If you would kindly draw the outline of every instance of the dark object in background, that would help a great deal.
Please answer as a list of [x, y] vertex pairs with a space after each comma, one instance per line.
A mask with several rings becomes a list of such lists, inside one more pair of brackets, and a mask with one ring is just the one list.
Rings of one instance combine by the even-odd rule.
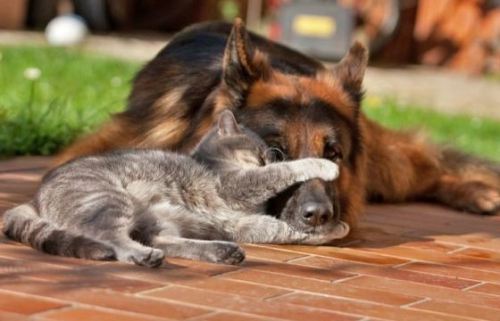
[[289, 1], [275, 0], [268, 0], [274, 7], [278, 18], [271, 30], [270, 38], [286, 44], [315, 57], [331, 60], [338, 60], [344, 55], [354, 38], [364, 43], [370, 50], [371, 54], [377, 53], [386, 45], [396, 32], [399, 24], [400, 0], [293, 0]]
[[354, 15], [350, 8], [338, 5], [334, 2], [316, 1], [293, 1], [281, 7], [278, 14], [279, 20], [280, 37], [277, 41], [288, 45], [298, 50], [319, 58], [336, 60], [343, 56], [348, 50], [351, 44], [354, 25]]
[[28, 26], [43, 30], [50, 20], [59, 14], [67, 12], [58, 9], [62, 3], [69, 3], [72, 8], [71, 12], [80, 16], [84, 19], [91, 30], [100, 32], [114, 30], [135, 30], [176, 31], [192, 23], [205, 20], [217, 20], [223, 17], [222, 10], [223, 4], [228, 1], [233, 3], [236, 10], [236, 15], [243, 16], [247, 5], [247, 0], [205, 0], [201, 1], [193, 0], [172, 1], [154, 0], [31, 0], [28, 12]]
[[25, 13], [27, 5], [27, 0], [0, 0], [0, 29], [16, 29], [20, 28], [24, 25], [25, 21]]

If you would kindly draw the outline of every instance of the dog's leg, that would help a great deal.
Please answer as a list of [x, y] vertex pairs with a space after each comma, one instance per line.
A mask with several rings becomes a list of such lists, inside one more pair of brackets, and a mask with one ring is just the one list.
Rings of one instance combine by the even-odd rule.
[[413, 135], [390, 131], [372, 123], [368, 123], [369, 133], [366, 144], [368, 150], [369, 158], [367, 169], [367, 194], [373, 198], [388, 201], [400, 202], [410, 200], [431, 200], [442, 203], [457, 209], [483, 214], [495, 214], [500, 210], [500, 166], [496, 164], [450, 149], [444, 149], [424, 141]]

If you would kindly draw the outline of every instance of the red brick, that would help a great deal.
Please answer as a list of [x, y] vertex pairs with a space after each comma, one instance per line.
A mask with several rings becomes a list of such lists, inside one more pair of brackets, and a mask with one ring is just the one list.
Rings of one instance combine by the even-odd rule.
[[181, 320], [198, 316], [211, 312], [212, 310], [178, 304], [174, 304], [131, 295], [108, 290], [87, 289], [59, 292], [54, 290], [49, 296], [70, 301], [106, 308], [160, 317], [166, 317]]
[[480, 270], [496, 272], [500, 270], [500, 263], [490, 261], [483, 259], [479, 259], [458, 254], [446, 254], [438, 253], [416, 249], [408, 248], [401, 246], [394, 246], [394, 247], [379, 249], [365, 249], [365, 251], [374, 252], [392, 257], [403, 258], [407, 259], [454, 265], [473, 268]]
[[500, 301], [497, 297], [484, 294], [467, 292], [449, 288], [427, 285], [417, 283], [398, 280], [373, 277], [369, 276], [360, 276], [362, 277], [344, 281], [343, 283], [353, 286], [362, 288], [373, 289], [397, 293], [403, 292], [408, 295], [431, 298], [434, 299], [459, 303], [476, 305], [500, 309]]
[[89, 271], [96, 274], [100, 274], [116, 276], [122, 278], [161, 284], [165, 285], [175, 281], [196, 280], [209, 277], [213, 271], [206, 271], [205, 275], [198, 268], [198, 272], [196, 272], [191, 269], [184, 267], [180, 267], [167, 261], [160, 268], [153, 269], [126, 263], [116, 262], [112, 262], [90, 267]]
[[216, 313], [196, 318], [196, 321], [263, 321], [284, 320], [282, 319], [278, 319], [266, 317], [261, 317], [253, 315], [248, 315], [231, 313], [219, 312], [221, 313]]
[[294, 265], [290, 264], [282, 263], [275, 263], [263, 261], [248, 261], [243, 264], [244, 267], [249, 268], [255, 270], [278, 273], [300, 277], [310, 279], [329, 281], [333, 281], [342, 279], [354, 276], [354, 274], [345, 272], [341, 270], [335, 269], [330, 269], [311, 267]]
[[[234, 294], [238, 295], [264, 299], [265, 298], [289, 293], [289, 291], [272, 287], [262, 284], [254, 284], [243, 282], [234, 281], [234, 280], [219, 277], [215, 278], [208, 278], [200, 280], [193, 280], [180, 283], [184, 286], [201, 289], [224, 293]], [[233, 272], [228, 275], [234, 274]], [[236, 272], [238, 275], [240, 272]]]
[[412, 309], [426, 310], [431, 311], [446, 313], [453, 315], [457, 315], [465, 317], [475, 318], [485, 320], [500, 321], [500, 310], [488, 308], [466, 304], [432, 300], [424, 302], [418, 304], [412, 305]]
[[313, 254], [321, 256], [329, 257], [351, 261], [358, 262], [381, 265], [395, 265], [405, 263], [409, 261], [408, 259], [385, 256], [356, 249], [346, 248], [342, 248], [327, 246], [315, 246], [293, 245], [281, 246], [281, 247], [291, 251], [306, 254]]
[[7, 278], [7, 279], [15, 277], [28, 277], [35, 274], [42, 272], [49, 273], [60, 273], [65, 270], [68, 270], [64, 267], [58, 266], [45, 263], [41, 263], [33, 264], [32, 262], [26, 261], [17, 260], [1, 257], [0, 258], [0, 279]]
[[315, 307], [327, 309], [334, 311], [341, 311], [362, 317], [373, 317], [391, 320], [422, 321], [422, 320], [429, 321], [440, 321], [451, 320], [449, 321], [467, 320], [454, 315], [445, 315], [422, 311], [407, 309], [358, 301], [336, 298], [332, 298], [308, 294], [298, 293], [284, 296], [271, 300], [272, 302], [289, 303], [311, 307]]
[[395, 206], [393, 205], [386, 205], [368, 209], [372, 212], [365, 217], [373, 222], [378, 222], [385, 224], [417, 227], [413, 230], [421, 235], [424, 231], [427, 234], [467, 234], [471, 232], [472, 225], [477, 231], [491, 233], [497, 232], [499, 225], [490, 219], [464, 213], [460, 213], [448, 208], [419, 203], [408, 206], [408, 204]]
[[466, 291], [474, 292], [478, 292], [483, 293], [500, 296], [500, 284], [496, 284], [487, 283], [474, 287]]
[[404, 266], [400, 269], [421, 272], [436, 275], [448, 276], [452, 275], [456, 278], [463, 278], [472, 280], [489, 282], [500, 283], [500, 273], [489, 272], [467, 268], [463, 268], [453, 265], [445, 265], [428, 263], [420, 262], [416, 262]]
[[43, 170], [49, 167], [52, 162], [52, 158], [48, 157], [38, 156], [31, 156], [29, 157], [17, 157], [6, 160], [1, 161], [0, 166], [0, 170], [3, 172], [25, 171], [30, 170]]
[[181, 287], [173, 286], [165, 289], [151, 292], [142, 295], [149, 296], [182, 302], [191, 303], [211, 307], [264, 316], [301, 321], [304, 320], [326, 321], [337, 320], [354, 320], [355, 318], [343, 315], [336, 312], [298, 306], [290, 304], [285, 304], [263, 301], [251, 298], [213, 292]]
[[[429, 237], [437, 241], [445, 242], [450, 243], [454, 243], [459, 245], [468, 246], [492, 250], [497, 251], [500, 247], [500, 238], [492, 238], [491, 236], [492, 234], [481, 232], [474, 233], [470, 232], [464, 235], [449, 235], [445, 233], [438, 235], [433, 235]], [[500, 229], [499, 223], [495, 223], [499, 227]], [[471, 226], [475, 226], [472, 223]]]
[[9, 284], [0, 284], [0, 289], [8, 289], [9, 291], [36, 295], [72, 303], [86, 304], [105, 308], [138, 313], [148, 315], [161, 317], [168, 316], [173, 319], [181, 320], [209, 313], [212, 310], [199, 307], [186, 306], [181, 304], [174, 304], [126, 294], [110, 290], [106, 290], [86, 288], [77, 283], [57, 283], [45, 282], [37, 280], [19, 280], [13, 281]]
[[136, 314], [123, 313], [118, 311], [106, 311], [98, 310], [87, 308], [73, 308], [51, 312], [45, 313], [43, 316], [44, 319], [52, 320], [65, 321], [73, 321], [77, 320], [94, 321], [149, 321], [170, 320], [166, 317], [160, 318]]
[[102, 264], [102, 262], [66, 257], [51, 255], [43, 253], [25, 245], [19, 243], [11, 244], [4, 243], [0, 243], [0, 257], [11, 259], [21, 260], [31, 262], [44, 263], [54, 265], [64, 266], [69, 267], [76, 266], [91, 265]]
[[241, 271], [223, 276], [228, 278], [261, 284], [271, 285], [285, 289], [306, 291], [326, 295], [350, 298], [376, 302], [397, 306], [407, 304], [421, 300], [423, 298], [403, 294], [367, 289], [363, 289], [350, 286], [343, 283], [334, 283], [301, 278], [290, 276], [264, 272], [247, 270], [249, 271]]
[[43, 298], [39, 297], [23, 295], [2, 291], [0, 291], [0, 311], [5, 312], [14, 313], [24, 315], [30, 315], [48, 310], [61, 308], [67, 306], [67, 304], [56, 301]]
[[161, 285], [153, 283], [136, 280], [115, 277], [103, 275], [95, 275], [83, 274], [76, 271], [69, 271], [75, 275], [62, 280], [59, 278], [52, 278], [48, 275], [43, 279], [37, 279], [27, 278], [19, 280], [10, 280], [6, 279], [0, 280], [0, 289], [26, 293], [42, 294], [45, 295], [44, 291], [51, 291], [57, 289], [64, 291], [81, 288], [108, 289], [120, 292], [125, 292], [134, 293], [161, 287]]
[[[500, 262], [500, 252], [490, 251], [481, 249], [471, 248], [467, 248], [456, 252], [456, 254], [464, 255], [465, 256], [469, 256], [481, 259], [485, 259], [497, 262]], [[500, 230], [500, 225], [499, 228]]]
[[458, 249], [462, 247], [458, 245], [447, 244], [436, 242], [430, 240], [426, 240], [424, 241], [412, 241], [401, 244], [402, 247], [406, 247], [418, 249], [423, 250], [428, 250], [436, 252], [445, 253], [447, 253], [452, 251], [456, 251]]
[[267, 246], [260, 245], [256, 245], [244, 244], [243, 247], [246, 253], [246, 258], [255, 258], [263, 260], [282, 262], [285, 262], [289, 260], [294, 259], [305, 256], [306, 255], [295, 252], [286, 251], [271, 247]]
[[294, 264], [317, 267], [328, 269], [338, 270], [355, 274], [377, 276], [386, 278], [396, 279], [428, 284], [460, 289], [469, 287], [477, 284], [480, 282], [461, 279], [454, 277], [428, 274], [409, 271], [389, 267], [369, 265], [367, 264], [358, 264], [348, 263], [344, 261], [327, 259], [328, 258], [316, 257], [309, 257], [303, 259], [293, 260]]
[[32, 320], [34, 319], [29, 316], [24, 315], [16, 313], [12, 313], [8, 312], [0, 311], [0, 321], [34, 321]]

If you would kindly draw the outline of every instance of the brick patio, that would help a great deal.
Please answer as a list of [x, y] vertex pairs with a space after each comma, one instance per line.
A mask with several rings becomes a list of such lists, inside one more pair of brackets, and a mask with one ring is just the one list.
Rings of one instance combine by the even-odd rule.
[[[46, 255], [8, 240], [0, 234], [0, 320], [90, 320], [109, 321], [146, 320], [247, 321], [270, 320], [424, 320], [500, 320], [500, 216], [479, 217], [427, 204], [404, 205], [378, 205], [368, 207], [358, 235], [342, 242], [339, 247], [283, 246], [246, 245], [247, 261], [238, 267], [170, 259], [161, 269], [150, 269], [113, 262], [94, 262]], [[28, 198], [33, 192], [50, 159], [34, 157], [0, 161], [0, 212]]]

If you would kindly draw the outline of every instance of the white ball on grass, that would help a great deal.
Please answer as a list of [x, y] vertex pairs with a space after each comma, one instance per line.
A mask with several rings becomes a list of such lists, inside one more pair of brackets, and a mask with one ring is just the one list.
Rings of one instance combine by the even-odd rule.
[[88, 29], [84, 21], [81, 17], [74, 15], [66, 15], [62, 16], [59, 16], [51, 20], [48, 24], [45, 30], [45, 34], [49, 44], [56, 46], [70, 46], [75, 45], [83, 41], [88, 32]]

